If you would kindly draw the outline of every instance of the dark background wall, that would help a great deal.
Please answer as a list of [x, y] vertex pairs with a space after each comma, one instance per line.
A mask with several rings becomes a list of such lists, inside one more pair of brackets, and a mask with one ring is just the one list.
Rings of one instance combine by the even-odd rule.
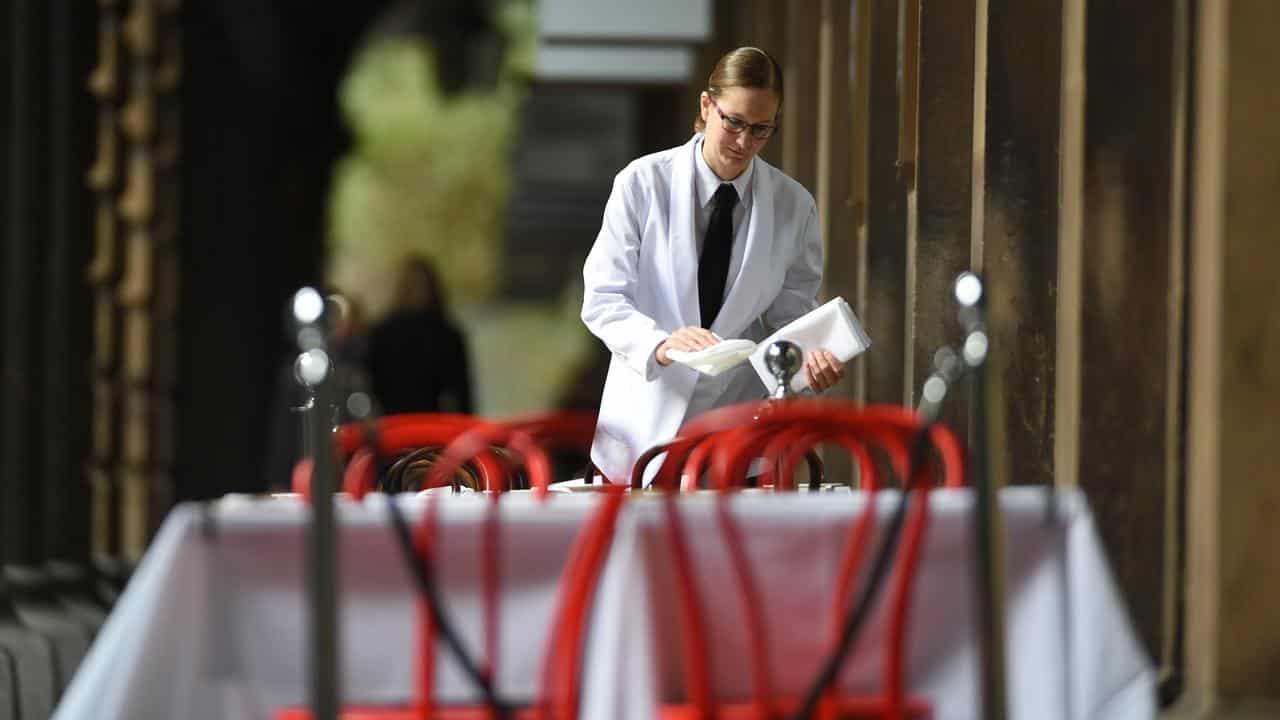
[[278, 366], [286, 362], [285, 301], [294, 289], [321, 280], [325, 211], [331, 166], [350, 143], [337, 110], [336, 89], [352, 53], [373, 20], [390, 4], [384, 0], [323, 6], [292, 0], [185, 3], [184, 46], [181, 272], [178, 411], [179, 431], [175, 492], [179, 498], [198, 498], [263, 488], [261, 464], [266, 442], [267, 413]]
[[88, 498], [80, 466], [85, 453], [88, 398], [88, 299], [82, 273], [90, 255], [88, 195], [81, 179], [92, 155], [92, 100], [82, 88], [94, 55], [94, 17], [92, 9], [70, 1], [13, 0], [0, 11], [0, 108], [0, 308], [0, 498], [0, 564], [38, 564], [48, 559], [87, 561]]

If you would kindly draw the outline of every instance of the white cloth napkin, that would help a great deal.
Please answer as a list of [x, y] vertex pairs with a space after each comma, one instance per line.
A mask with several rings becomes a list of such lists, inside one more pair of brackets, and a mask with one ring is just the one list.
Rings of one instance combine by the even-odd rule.
[[[759, 343], [750, 357], [750, 361], [767, 389], [771, 394], [778, 384], [766, 368], [764, 360], [765, 351], [776, 340], [786, 340], [796, 343], [806, 355], [810, 350], [825, 349], [832, 353], [843, 363], [863, 352], [870, 346], [871, 341], [846, 301], [839, 296], [786, 325]], [[797, 372], [791, 382], [791, 390], [798, 393], [809, 386], [805, 372]]]
[[[671, 359], [693, 368], [706, 375], [715, 376], [749, 358], [765, 386], [771, 394], [777, 383], [764, 365], [764, 354], [769, 345], [778, 340], [788, 340], [797, 344], [804, 353], [814, 349], [825, 349], [831, 352], [842, 362], [846, 362], [867, 349], [872, 342], [844, 298], [838, 297], [788, 324], [758, 344], [746, 339], [728, 339], [699, 351], [667, 350], [667, 356]], [[808, 384], [804, 372], [798, 372], [791, 382], [793, 392], [801, 392]]]
[[722, 341], [710, 347], [697, 351], [667, 350], [667, 357], [697, 370], [706, 375], [715, 376], [747, 359], [756, 350], [756, 343], [745, 339], [731, 339]]

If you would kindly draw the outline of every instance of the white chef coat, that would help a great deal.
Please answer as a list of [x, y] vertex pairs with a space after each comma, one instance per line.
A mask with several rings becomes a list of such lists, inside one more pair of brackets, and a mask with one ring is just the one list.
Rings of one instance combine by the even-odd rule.
[[[628, 482], [635, 459], [650, 447], [675, 435], [683, 422], [708, 409], [764, 396], [764, 386], [747, 363], [711, 379], [677, 363], [662, 368], [653, 355], [658, 345], [676, 328], [701, 325], [697, 281], [699, 251], [705, 227], [699, 217], [709, 196], [719, 184], [700, 155], [701, 134], [684, 145], [634, 160], [616, 176], [599, 234], [584, 266], [583, 322], [613, 352], [591, 455], [595, 465], [612, 482]], [[803, 186], [757, 156], [741, 177], [747, 201], [735, 209], [735, 236], [724, 303], [710, 330], [723, 338], [764, 339], [770, 332], [816, 307], [822, 269], [822, 248], [814, 199]]]

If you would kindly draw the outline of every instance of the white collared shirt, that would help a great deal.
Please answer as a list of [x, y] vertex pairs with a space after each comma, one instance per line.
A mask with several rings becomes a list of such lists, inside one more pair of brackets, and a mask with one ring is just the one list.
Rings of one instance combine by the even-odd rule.
[[[706, 161], [702, 153], [703, 139], [696, 144], [695, 183], [696, 193], [695, 218], [695, 235], [699, 258], [700, 256], [713, 207], [714, 194], [725, 181], [717, 176]], [[730, 279], [736, 276], [737, 269], [740, 265], [752, 198], [751, 193], [755, 162], [754, 156], [745, 170], [736, 178], [728, 182], [733, 185], [738, 194], [739, 200], [732, 213], [734, 235], [733, 250], [729, 274]], [[736, 256], [737, 264], [732, 261]]]
[[[744, 258], [748, 220], [750, 216], [755, 160], [754, 156], [745, 170], [730, 182], [738, 193], [739, 200], [733, 211], [733, 242], [725, 290], [726, 297], [731, 289], [733, 281], [738, 275]], [[695, 149], [695, 186], [696, 200], [694, 217], [697, 248], [700, 259], [711, 214], [714, 208], [713, 197], [719, 187], [726, 182], [716, 175], [702, 154], [704, 139], [699, 139]], [[701, 375], [697, 381], [684, 416], [686, 422], [717, 406], [725, 385], [724, 378], [718, 379]]]

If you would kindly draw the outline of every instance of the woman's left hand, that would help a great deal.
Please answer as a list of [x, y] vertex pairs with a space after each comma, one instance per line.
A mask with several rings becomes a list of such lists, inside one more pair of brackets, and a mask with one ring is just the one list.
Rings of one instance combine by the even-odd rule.
[[815, 392], [822, 392], [828, 389], [844, 377], [845, 372], [844, 365], [833, 354], [826, 350], [820, 349], [809, 352], [804, 365], [804, 370], [810, 388]]

